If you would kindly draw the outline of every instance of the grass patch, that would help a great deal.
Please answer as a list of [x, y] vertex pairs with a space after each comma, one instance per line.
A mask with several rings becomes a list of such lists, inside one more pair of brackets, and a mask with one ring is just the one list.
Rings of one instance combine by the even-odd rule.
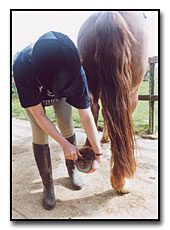
[[[136, 109], [133, 115], [135, 130], [136, 134], [143, 134], [148, 132], [149, 126], [149, 102], [147, 101], [139, 101]], [[20, 106], [20, 103], [18, 97], [16, 93], [15, 92], [12, 96], [12, 116], [18, 119], [25, 120], [27, 120], [27, 116], [24, 109]], [[79, 111], [75, 108], [72, 109], [72, 115], [75, 129], [76, 128], [80, 128], [83, 126], [82, 125], [79, 118], [78, 112]], [[149, 92], [149, 81], [143, 81], [139, 93], [141, 95], [148, 94]], [[56, 120], [53, 109], [50, 105], [50, 107], [46, 107], [46, 113], [50, 120], [56, 124]], [[158, 129], [158, 102], [155, 102], [155, 125], [157, 131]], [[99, 116], [98, 125], [103, 127], [103, 118], [100, 109]], [[155, 94], [159, 93], [158, 92], [158, 83], [156, 80], [156, 87]]]
[[[137, 106], [134, 112], [133, 116], [135, 131], [136, 134], [143, 134], [148, 133], [149, 127], [149, 102], [147, 101], [139, 101]], [[139, 95], [148, 95], [149, 93], [149, 81], [143, 81], [139, 91]], [[158, 102], [155, 102], [154, 108], [155, 110], [155, 129], [157, 132], [158, 128]], [[159, 94], [158, 93], [158, 82], [156, 79], [155, 84], [155, 95]]]
[[15, 94], [13, 94], [12, 97], [12, 117], [14, 117], [18, 119], [25, 120], [27, 120], [27, 116], [25, 111], [21, 106], [17, 95]]

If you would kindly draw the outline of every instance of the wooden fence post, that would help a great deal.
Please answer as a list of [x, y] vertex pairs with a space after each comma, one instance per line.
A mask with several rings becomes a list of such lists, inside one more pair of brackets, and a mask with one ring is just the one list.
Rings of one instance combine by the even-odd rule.
[[154, 107], [154, 102], [155, 102], [152, 98], [155, 92], [155, 64], [158, 62], [157, 57], [151, 57], [153, 58], [149, 58], [149, 67], [150, 71], [149, 86], [149, 93], [150, 97], [149, 104], [149, 134], [154, 134], [155, 132], [155, 124]]

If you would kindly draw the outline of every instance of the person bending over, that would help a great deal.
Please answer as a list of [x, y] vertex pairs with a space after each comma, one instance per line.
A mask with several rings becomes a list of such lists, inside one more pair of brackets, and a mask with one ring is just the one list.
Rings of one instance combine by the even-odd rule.
[[[94, 172], [98, 167], [101, 160], [100, 156], [97, 155], [101, 153], [101, 148], [96, 127], [90, 107], [89, 93], [85, 73], [82, 67], [77, 49], [68, 36], [58, 32], [50, 31], [39, 38], [33, 46], [28, 46], [21, 51], [16, 58], [13, 65], [13, 70], [14, 78], [21, 105], [25, 109], [32, 127], [32, 137], [34, 157], [44, 186], [42, 203], [44, 208], [49, 209], [53, 209], [56, 203], [54, 191], [50, 153], [48, 141], [48, 135], [52, 137], [62, 147], [68, 172], [69, 177], [73, 187], [78, 190], [82, 188], [82, 181], [76, 170], [75, 161], [77, 158], [77, 151], [75, 134], [72, 119], [72, 106], [78, 109], [79, 115], [85, 131], [92, 147], [93, 151], [97, 154], [94, 163], [90, 173]], [[53, 106], [60, 132], [57, 129], [49, 119], [46, 114], [45, 110], [46, 106]]]

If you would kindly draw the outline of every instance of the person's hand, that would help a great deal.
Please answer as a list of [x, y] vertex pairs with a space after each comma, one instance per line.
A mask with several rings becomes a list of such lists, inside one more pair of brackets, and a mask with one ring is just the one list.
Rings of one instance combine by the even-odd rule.
[[78, 151], [77, 147], [68, 142], [63, 146], [63, 150], [65, 158], [65, 159], [72, 160], [77, 160], [78, 156], [77, 155]]
[[99, 167], [103, 156], [103, 154], [99, 155], [100, 154], [96, 154], [95, 157], [95, 159], [93, 163], [92, 168], [91, 170], [87, 172], [87, 174], [95, 172]]

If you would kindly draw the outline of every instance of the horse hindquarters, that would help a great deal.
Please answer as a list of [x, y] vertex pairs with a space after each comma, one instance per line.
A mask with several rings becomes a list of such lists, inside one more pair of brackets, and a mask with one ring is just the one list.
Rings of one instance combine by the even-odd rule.
[[[92, 14], [82, 25], [78, 34], [77, 44], [82, 64], [86, 74], [90, 95], [91, 109], [95, 121], [96, 127], [97, 125], [98, 117], [99, 113], [99, 109], [100, 107], [98, 101], [99, 101], [100, 87], [99, 77], [96, 70], [96, 66], [94, 58], [95, 48], [95, 35], [94, 30], [96, 19], [98, 14]], [[85, 146], [90, 146], [90, 142], [86, 138]]]

